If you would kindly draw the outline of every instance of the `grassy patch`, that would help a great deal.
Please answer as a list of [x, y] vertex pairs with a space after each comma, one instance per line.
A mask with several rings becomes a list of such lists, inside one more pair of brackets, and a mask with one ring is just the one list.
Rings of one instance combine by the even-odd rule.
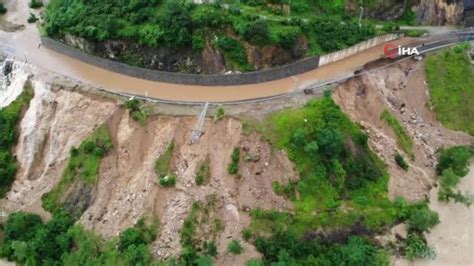
[[110, 137], [108, 127], [104, 124], [99, 127], [88, 137], [84, 140], [78, 148], [73, 147], [70, 156], [66, 169], [58, 185], [49, 192], [42, 196], [43, 206], [45, 209], [52, 213], [57, 212], [64, 207], [63, 205], [66, 200], [64, 197], [72, 185], [76, 182], [81, 182], [84, 186], [93, 187], [97, 181], [101, 159], [113, 148], [112, 141]]
[[474, 81], [474, 69], [470, 62], [467, 52], [470, 48], [469, 45], [463, 45], [448, 49], [442, 52], [428, 56], [426, 63], [427, 80], [429, 85], [432, 103], [436, 112], [437, 119], [445, 126], [454, 130], [461, 130], [474, 135], [474, 100], [474, 91], [473, 87]]
[[391, 127], [397, 138], [397, 142], [400, 148], [412, 159], [414, 159], [413, 148], [413, 144], [412, 140], [408, 134], [394, 115], [389, 112], [388, 110], [384, 110], [381, 115], [381, 119], [383, 120]]
[[231, 155], [231, 161], [228, 166], [228, 172], [233, 175], [237, 174], [239, 170], [240, 156], [240, 148], [236, 147], [235, 147]]
[[175, 147], [175, 143], [173, 139], [170, 144], [168, 146], [166, 150], [157, 160], [155, 164], [155, 172], [159, 178], [162, 178], [169, 174], [170, 172], [171, 161], [173, 156], [173, 152]]
[[207, 185], [209, 182], [211, 177], [210, 170], [210, 160], [208, 156], [205, 161], [200, 165], [196, 174], [195, 180], [196, 184], [200, 186], [203, 185]]
[[33, 89], [29, 81], [25, 86], [23, 91], [17, 99], [8, 106], [0, 109], [0, 198], [3, 198], [10, 189], [16, 175], [18, 166], [17, 167], [17, 162], [12, 151], [17, 141], [19, 132], [18, 131], [18, 125], [21, 119], [22, 111], [29, 106], [29, 103], [33, 97]]

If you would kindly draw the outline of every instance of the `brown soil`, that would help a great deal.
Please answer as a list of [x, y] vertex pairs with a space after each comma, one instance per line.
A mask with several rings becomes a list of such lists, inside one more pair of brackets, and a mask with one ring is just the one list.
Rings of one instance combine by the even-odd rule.
[[[372, 71], [368, 74], [353, 79], [337, 87], [334, 93], [334, 99], [349, 116], [353, 120], [361, 124], [364, 129], [369, 135], [369, 143], [372, 149], [379, 154], [386, 163], [391, 177], [389, 184], [389, 197], [394, 198], [401, 195], [410, 200], [420, 200], [428, 197], [430, 188], [434, 185], [434, 166], [436, 162], [436, 153], [439, 147], [473, 143], [473, 137], [461, 132], [456, 132], [446, 129], [436, 121], [435, 114], [430, 108], [424, 68], [424, 63], [410, 60], [380, 70]], [[391, 111], [402, 124], [414, 142], [414, 149], [415, 161], [409, 161], [410, 169], [406, 173], [395, 164], [394, 156], [396, 152], [403, 154], [396, 142], [396, 137], [391, 128], [379, 118], [384, 109]]]

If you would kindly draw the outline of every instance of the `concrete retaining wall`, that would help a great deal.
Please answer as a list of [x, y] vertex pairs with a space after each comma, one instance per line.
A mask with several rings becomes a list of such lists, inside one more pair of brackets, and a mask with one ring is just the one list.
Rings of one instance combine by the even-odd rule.
[[190, 85], [215, 86], [221, 85], [226, 86], [258, 83], [280, 79], [310, 71], [318, 67], [319, 61], [319, 57], [311, 57], [283, 66], [261, 71], [249, 72], [238, 74], [222, 75], [218, 74], [214, 75], [208, 75], [188, 74], [151, 70], [132, 66], [122, 63], [99, 57], [86, 53], [79, 49], [67, 45], [47, 37], [42, 37], [41, 40], [43, 45], [48, 48], [55, 51], [77, 59], [83, 62], [109, 70], [115, 72], [134, 77], [154, 81]]
[[189, 74], [159, 71], [136, 67], [115, 61], [103, 58], [89, 54], [83, 51], [47, 37], [41, 37], [42, 44], [47, 48], [89, 64], [105, 69], [122, 74], [142, 79], [160, 82], [189, 85], [214, 86], [224, 86], [252, 84], [281, 79], [307, 72], [322, 66], [345, 58], [388, 41], [399, 38], [398, 34], [386, 34], [368, 40], [346, 49], [319, 57], [319, 56], [310, 57], [296, 62], [272, 69], [238, 74], [222, 75], [221, 74], [209, 75]]
[[366, 50], [386, 42], [394, 40], [400, 38], [400, 34], [387, 34], [378, 36], [365, 41], [358, 44], [342, 50], [328, 54], [324, 55], [320, 57], [319, 66], [321, 66], [337, 61], [344, 59], [362, 51]]

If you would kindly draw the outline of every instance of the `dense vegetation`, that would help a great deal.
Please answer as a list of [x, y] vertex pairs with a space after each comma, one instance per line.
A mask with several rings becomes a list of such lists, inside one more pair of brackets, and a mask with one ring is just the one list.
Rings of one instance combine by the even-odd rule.
[[[47, 10], [47, 18], [45, 30], [48, 35], [57, 38], [70, 34], [96, 42], [111, 40], [120, 40], [131, 41], [148, 48], [166, 47], [171, 49], [201, 52], [207, 44], [222, 51], [227, 62], [227, 68], [245, 71], [254, 70], [247, 60], [247, 53], [244, 43], [260, 47], [271, 45], [291, 50], [301, 38], [309, 41], [308, 55], [325, 53], [344, 48], [376, 35], [374, 26], [363, 23], [362, 27], [357, 23], [356, 18], [344, 13], [344, 1], [333, 2], [293, 0], [291, 6], [291, 14], [288, 14], [285, 2], [271, 0], [253, 1], [218, 1], [214, 4], [195, 5], [190, 1], [157, 0], [120, 2], [111, 1], [52, 0]], [[121, 60], [133, 58], [133, 64], [141, 66], [143, 60], [133, 55], [128, 55]]]
[[[73, 147], [71, 151], [69, 160], [65, 171], [58, 185], [49, 192], [43, 195], [42, 199], [44, 208], [52, 213], [55, 213], [63, 210], [76, 219], [87, 209], [89, 197], [92, 189], [96, 184], [99, 172], [99, 168], [101, 160], [113, 147], [108, 128], [106, 125], [100, 125], [89, 137], [84, 140], [78, 148]], [[81, 189], [78, 193], [73, 195], [69, 194], [72, 184], [80, 184]]]
[[474, 83], [474, 69], [470, 62], [468, 54], [470, 47], [467, 43], [436, 54], [430, 55], [427, 60], [426, 67], [427, 79], [430, 90], [432, 104], [436, 112], [437, 119], [447, 127], [451, 129], [464, 131], [472, 135], [474, 135], [474, 100], [474, 91], [472, 87]]
[[18, 132], [17, 127], [20, 121], [23, 109], [28, 106], [30, 101], [33, 97], [33, 90], [30, 83], [25, 84], [24, 92], [19, 97], [8, 106], [0, 109], [0, 198], [3, 198], [9, 190], [15, 178], [17, 171], [17, 162], [12, 152], [18, 138]]
[[[310, 102], [302, 109], [283, 111], [270, 116], [265, 123], [255, 126], [279, 149], [285, 149], [300, 173], [300, 181], [289, 186], [281, 185], [280, 190], [290, 195], [295, 209], [290, 213], [274, 210], [270, 211], [256, 210], [251, 211], [252, 222], [246, 237], [250, 239], [264, 256], [264, 263], [281, 263], [285, 265], [301, 264], [316, 265], [388, 265], [388, 250], [379, 246], [373, 241], [372, 236], [399, 222], [405, 221], [409, 224], [410, 232], [420, 237], [427, 244], [420, 232], [427, 231], [437, 223], [437, 215], [429, 210], [426, 203], [409, 204], [401, 198], [392, 203], [387, 197], [387, 175], [384, 164], [370, 150], [367, 144], [367, 137], [356, 124], [352, 123], [342, 112], [327, 93], [323, 99]], [[403, 248], [399, 251], [405, 254], [407, 249]], [[413, 243], [407, 241], [406, 245], [411, 247]], [[326, 233], [318, 232], [322, 227]], [[416, 253], [415, 257], [421, 257], [420, 253]]]
[[402, 150], [412, 159], [414, 159], [413, 148], [413, 141], [400, 123], [396, 117], [387, 110], [384, 110], [381, 115], [381, 119], [385, 121], [392, 129], [395, 134], [397, 141], [397, 143]]
[[149, 226], [143, 219], [138, 221], [135, 226], [122, 232], [118, 238], [105, 241], [98, 236], [78, 225], [74, 225], [74, 218], [63, 212], [58, 212], [45, 224], [38, 215], [21, 212], [17, 212], [9, 215], [7, 222], [3, 226], [3, 238], [0, 248], [0, 256], [23, 265], [149, 265], [152, 261], [149, 244], [156, 238], [156, 222], [152, 222]]
[[455, 189], [463, 177], [467, 175], [469, 171], [469, 163], [472, 156], [474, 156], [474, 147], [460, 146], [453, 147], [446, 150], [444, 149], [440, 151], [440, 155], [439, 162], [436, 169], [439, 179], [440, 189], [438, 194], [439, 200], [446, 202], [453, 198], [457, 202], [463, 203], [469, 206], [473, 203], [474, 197], [470, 194], [464, 194], [459, 190], [455, 192]]

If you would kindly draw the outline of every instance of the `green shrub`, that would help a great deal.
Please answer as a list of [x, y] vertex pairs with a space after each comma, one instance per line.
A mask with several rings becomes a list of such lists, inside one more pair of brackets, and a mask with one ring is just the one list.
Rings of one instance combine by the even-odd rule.
[[160, 186], [165, 187], [170, 187], [175, 185], [176, 183], [176, 176], [174, 175], [168, 175], [164, 177], [161, 177], [159, 180], [159, 182]]
[[206, 253], [211, 256], [214, 257], [216, 257], [218, 255], [217, 248], [214, 241], [211, 241], [207, 243], [207, 249]]
[[37, 9], [43, 7], [43, 3], [42, 0], [31, 0], [30, 5], [29, 3], [29, 7], [33, 9]]
[[243, 250], [243, 248], [238, 240], [231, 240], [233, 241], [229, 242], [227, 249], [229, 253], [236, 255], [241, 254]]
[[27, 20], [28, 23], [34, 23], [39, 20], [38, 19], [33, 13], [30, 13], [30, 15], [28, 19]]
[[226, 65], [231, 68], [237, 70], [250, 70], [251, 68], [247, 60], [247, 56], [246, 51], [242, 43], [235, 39], [231, 37], [225, 36], [221, 36], [216, 39], [216, 46], [223, 51], [226, 61]]
[[244, 240], [249, 241], [252, 237], [252, 233], [251, 229], [247, 228], [245, 228], [242, 232], [242, 236]]
[[435, 253], [434, 249], [427, 245], [426, 240], [425, 240], [419, 235], [414, 233], [410, 233], [405, 241], [404, 253], [406, 258], [412, 261], [416, 259], [428, 258], [433, 259], [436, 257], [436, 253]]
[[430, 210], [426, 203], [419, 203], [411, 208], [409, 216], [407, 222], [409, 230], [419, 232], [428, 232], [435, 226], [439, 223], [439, 217], [437, 213]]
[[395, 160], [398, 166], [406, 171], [408, 171], [409, 167], [409, 166], [401, 154], [397, 153], [395, 156]]
[[137, 99], [133, 98], [125, 102], [124, 105], [129, 111], [130, 116], [136, 121], [142, 124], [144, 124], [146, 121], [148, 114], [146, 110], [141, 106], [141, 102]]
[[237, 174], [239, 170], [240, 154], [240, 149], [237, 147], [235, 147], [231, 155], [231, 161], [229, 165], [228, 166], [228, 170], [229, 174], [233, 174], [233, 175]]
[[7, 10], [3, 3], [1, 1], [0, 3], [0, 15], [2, 15], [6, 13], [7, 11]]
[[453, 147], [449, 149], [440, 149], [440, 155], [438, 164], [436, 168], [438, 175], [442, 174], [445, 170], [451, 168], [453, 172], [457, 175], [462, 177], [466, 175], [469, 171], [469, 160], [473, 154], [469, 146], [456, 146], [458, 147]]
[[219, 120], [223, 118], [225, 114], [225, 111], [223, 107], [219, 107], [216, 111], [215, 118], [215, 120]]
[[442, 149], [440, 152], [440, 158], [436, 170], [438, 174], [440, 187], [438, 194], [438, 200], [447, 202], [451, 199], [469, 206], [472, 204], [473, 197], [469, 194], [463, 195], [460, 191], [454, 192], [456, 187], [464, 176], [468, 174], [469, 170], [469, 163], [470, 159], [474, 153], [473, 152], [472, 147], [462, 146], [457, 146], [446, 150]]

